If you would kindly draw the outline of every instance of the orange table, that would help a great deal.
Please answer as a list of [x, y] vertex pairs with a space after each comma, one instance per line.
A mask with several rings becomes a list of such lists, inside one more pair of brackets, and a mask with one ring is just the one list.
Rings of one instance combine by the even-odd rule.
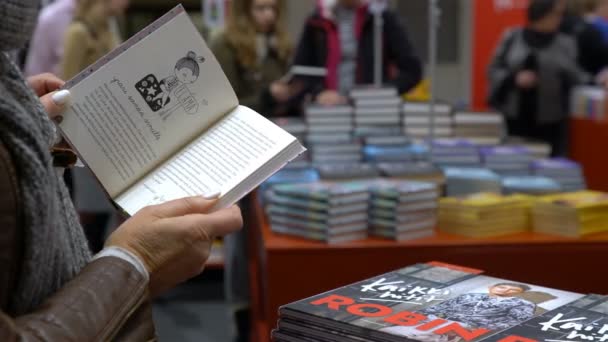
[[253, 326], [253, 341], [269, 342], [269, 333], [276, 324], [279, 306], [344, 285], [416, 263], [436, 260], [485, 270], [488, 275], [584, 293], [608, 293], [608, 278], [603, 268], [603, 261], [608, 260], [608, 233], [584, 239], [573, 239], [528, 233], [493, 239], [471, 239], [440, 233], [435, 237], [400, 243], [371, 238], [364, 241], [335, 245], [328, 245], [272, 233], [259, 206], [253, 204], [246, 220], [250, 228], [250, 262]]
[[587, 119], [572, 119], [570, 127], [570, 157], [583, 165], [585, 176], [590, 189], [608, 192], [608, 152], [604, 150], [607, 142], [608, 144], [608, 122], [599, 122]]

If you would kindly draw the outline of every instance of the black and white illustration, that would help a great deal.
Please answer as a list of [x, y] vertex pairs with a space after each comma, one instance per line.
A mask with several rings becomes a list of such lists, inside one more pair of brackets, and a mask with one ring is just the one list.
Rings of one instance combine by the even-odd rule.
[[195, 52], [191, 51], [178, 60], [173, 69], [173, 75], [160, 79], [155, 74], [149, 74], [135, 84], [135, 88], [145, 101], [152, 111], [158, 113], [164, 121], [178, 108], [182, 108], [187, 114], [194, 114], [198, 112], [199, 102], [189, 87], [199, 79], [200, 73], [200, 64], [205, 63], [205, 58], [196, 54]]

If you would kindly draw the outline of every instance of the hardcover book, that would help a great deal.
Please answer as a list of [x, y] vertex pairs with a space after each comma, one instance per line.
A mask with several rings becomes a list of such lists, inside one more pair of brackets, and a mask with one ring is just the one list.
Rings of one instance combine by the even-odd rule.
[[68, 82], [64, 86], [72, 92], [72, 104], [63, 116], [63, 120], [59, 126], [64, 136], [77, 151], [81, 159], [93, 172], [111, 199], [127, 213], [132, 215], [145, 206], [189, 196], [205, 195], [217, 191], [222, 192], [215, 209], [232, 205], [305, 150], [295, 137], [251, 109], [239, 105], [236, 95], [218, 63], [181, 5], [175, 8]]

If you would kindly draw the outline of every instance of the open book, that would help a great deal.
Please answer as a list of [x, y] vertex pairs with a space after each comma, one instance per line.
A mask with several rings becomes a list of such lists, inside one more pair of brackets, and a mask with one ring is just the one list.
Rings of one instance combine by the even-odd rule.
[[178, 6], [70, 81], [64, 86], [72, 92], [72, 104], [60, 126], [64, 136], [77, 151], [81, 159], [92, 170], [111, 198], [126, 212], [131, 215], [146, 206], [188, 196], [204, 195], [219, 191], [221, 195], [216, 210], [232, 205], [305, 150], [297, 139], [251, 109], [239, 105], [238, 100], [219, 64], [201, 37], [182, 6]]

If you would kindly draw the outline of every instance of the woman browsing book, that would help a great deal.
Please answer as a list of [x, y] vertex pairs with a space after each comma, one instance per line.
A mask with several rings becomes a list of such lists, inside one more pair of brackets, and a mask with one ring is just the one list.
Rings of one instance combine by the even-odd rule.
[[98, 341], [147, 341], [155, 338], [149, 302], [151, 298], [200, 273], [209, 254], [213, 238], [236, 231], [242, 224], [239, 209], [235, 207], [210, 213], [210, 208], [216, 204], [216, 194], [177, 200], [145, 208], [136, 214], [111, 235], [102, 253], [92, 256], [61, 176], [67, 161], [75, 161], [74, 157], [66, 159], [67, 151], [63, 148], [61, 157], [51, 155], [57, 132], [51, 120], [62, 121], [61, 113], [67, 109], [70, 93], [58, 90], [64, 82], [51, 75], [40, 75], [26, 80], [4, 52], [24, 47], [32, 32], [40, 5], [38, 0], [0, 0], [0, 11], [4, 16], [0, 24], [0, 117], [0, 247], [3, 256], [0, 265], [0, 334], [3, 340]]

